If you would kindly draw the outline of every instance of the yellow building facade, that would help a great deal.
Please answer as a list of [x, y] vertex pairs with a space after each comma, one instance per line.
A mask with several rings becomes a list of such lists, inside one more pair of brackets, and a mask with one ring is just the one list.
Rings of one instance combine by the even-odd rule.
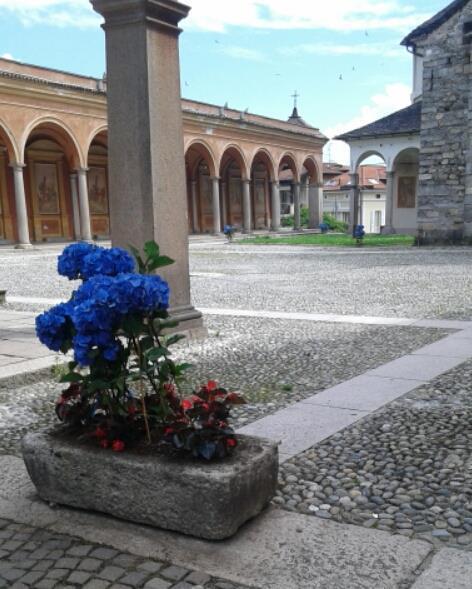
[[[108, 191], [107, 152], [107, 114], [106, 81], [0, 59], [0, 242], [17, 244], [27, 248], [32, 242], [62, 241], [108, 237], [111, 231], [109, 214], [110, 202]], [[288, 168], [292, 171], [295, 205], [299, 207], [301, 190], [308, 190], [312, 226], [318, 225], [322, 198], [322, 149], [327, 139], [317, 130], [305, 124], [295, 111], [289, 121], [281, 121], [217, 106], [182, 100], [188, 198], [188, 210], [175, 213], [188, 215], [189, 233], [219, 233], [225, 224], [232, 224], [247, 232], [267, 228], [278, 229], [280, 221], [279, 175]], [[129, 211], [132, 216], [133, 197], [130, 193]]]

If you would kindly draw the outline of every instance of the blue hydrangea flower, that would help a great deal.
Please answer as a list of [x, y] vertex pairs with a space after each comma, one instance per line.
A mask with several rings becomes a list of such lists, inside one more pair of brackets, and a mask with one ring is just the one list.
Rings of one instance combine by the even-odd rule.
[[91, 352], [98, 349], [105, 359], [112, 361], [116, 359], [121, 348], [117, 333], [124, 318], [131, 313], [144, 314], [159, 310], [168, 308], [170, 291], [167, 283], [161, 277], [127, 273], [114, 276], [95, 275], [88, 280], [75, 292], [72, 300], [73, 306], [72, 319], [76, 334], [73, 341], [74, 351], [76, 361], [83, 366], [90, 365], [93, 359]]
[[67, 277], [70, 280], [74, 280], [82, 278], [83, 267], [84, 259], [89, 255], [99, 248], [94, 245], [86, 243], [75, 243], [66, 247], [58, 259], [58, 273], [63, 276]]
[[82, 275], [85, 279], [89, 279], [94, 276], [98, 275], [115, 276], [121, 273], [133, 272], [135, 265], [134, 259], [126, 250], [119, 248], [114, 248], [108, 249], [102, 248], [98, 248], [83, 259]]
[[52, 308], [48, 311], [40, 315], [36, 319], [36, 332], [39, 340], [51, 350], [56, 352], [65, 351], [72, 337], [72, 325], [71, 314], [73, 309], [70, 302], [60, 304]]

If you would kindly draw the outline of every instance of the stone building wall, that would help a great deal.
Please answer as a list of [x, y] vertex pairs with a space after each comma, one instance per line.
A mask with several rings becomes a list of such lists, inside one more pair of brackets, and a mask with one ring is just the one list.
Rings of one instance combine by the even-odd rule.
[[471, 83], [470, 45], [464, 44], [464, 24], [472, 19], [472, 3], [469, 2], [448, 21], [424, 38], [417, 41], [417, 51], [424, 56], [423, 93], [420, 168], [418, 205], [418, 220], [419, 236], [424, 242], [441, 241], [458, 241], [466, 237], [472, 237], [472, 172], [471, 163], [472, 147], [470, 142], [472, 127], [471, 108], [472, 104]]

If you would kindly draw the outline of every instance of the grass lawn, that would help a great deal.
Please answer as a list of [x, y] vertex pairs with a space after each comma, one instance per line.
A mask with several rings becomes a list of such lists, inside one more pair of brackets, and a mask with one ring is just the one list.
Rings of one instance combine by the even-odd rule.
[[[269, 236], [259, 236], [237, 240], [237, 244], [264, 245], [304, 245], [357, 247], [355, 241], [350, 235], [340, 234], [307, 234], [305, 235]], [[413, 246], [416, 239], [412, 236], [406, 235], [366, 235], [363, 241], [363, 247], [407, 246]]]

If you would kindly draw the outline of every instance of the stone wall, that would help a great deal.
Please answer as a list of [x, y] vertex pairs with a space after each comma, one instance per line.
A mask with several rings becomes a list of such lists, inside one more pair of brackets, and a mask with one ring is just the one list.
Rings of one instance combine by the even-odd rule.
[[472, 238], [472, 146], [471, 142], [472, 118], [470, 108], [472, 104], [470, 51], [472, 46], [463, 44], [464, 23], [472, 20], [472, 5], [470, 1], [465, 7], [435, 31], [417, 42], [417, 51], [424, 56], [423, 93], [420, 168], [418, 205], [418, 226], [420, 239], [424, 242], [459, 241], [465, 238]]

